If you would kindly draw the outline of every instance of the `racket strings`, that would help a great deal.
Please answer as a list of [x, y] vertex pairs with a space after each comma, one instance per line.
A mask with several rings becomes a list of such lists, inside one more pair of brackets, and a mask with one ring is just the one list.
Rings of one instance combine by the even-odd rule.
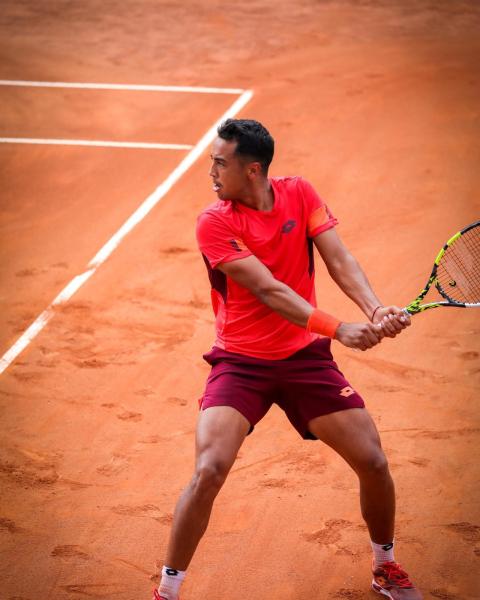
[[446, 295], [453, 301], [472, 304], [480, 303], [480, 226], [476, 226], [462, 234], [452, 245], [447, 248], [438, 266], [437, 277], [438, 285]]

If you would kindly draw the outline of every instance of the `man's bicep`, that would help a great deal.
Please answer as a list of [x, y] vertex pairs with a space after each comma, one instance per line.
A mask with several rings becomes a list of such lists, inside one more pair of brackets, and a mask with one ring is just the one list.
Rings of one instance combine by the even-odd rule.
[[315, 245], [322, 258], [327, 266], [333, 266], [337, 263], [342, 261], [350, 253], [338, 235], [335, 229], [331, 228], [315, 236], [313, 239]]
[[252, 255], [247, 257], [217, 264], [217, 268], [232, 279], [238, 284], [250, 290], [255, 296], [272, 285], [275, 281], [273, 276], [269, 269], [255, 256]]

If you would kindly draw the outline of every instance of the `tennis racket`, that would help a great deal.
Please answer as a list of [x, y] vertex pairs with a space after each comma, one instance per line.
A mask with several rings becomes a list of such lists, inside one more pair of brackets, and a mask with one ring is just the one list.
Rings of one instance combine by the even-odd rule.
[[[423, 311], [441, 306], [449, 306], [466, 308], [475, 307], [480, 307], [480, 221], [476, 221], [455, 234], [447, 242], [436, 257], [431, 275], [425, 287], [411, 303], [403, 309], [408, 314], [413, 315]], [[445, 300], [423, 304], [421, 303], [433, 283], [440, 294]]]

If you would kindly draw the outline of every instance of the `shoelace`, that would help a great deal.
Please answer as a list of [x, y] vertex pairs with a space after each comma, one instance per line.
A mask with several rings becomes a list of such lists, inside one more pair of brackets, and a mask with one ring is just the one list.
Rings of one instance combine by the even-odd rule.
[[380, 566], [385, 570], [388, 579], [400, 588], [412, 588], [413, 586], [412, 582], [410, 581], [406, 572], [402, 570], [400, 564], [393, 562], [386, 562]]

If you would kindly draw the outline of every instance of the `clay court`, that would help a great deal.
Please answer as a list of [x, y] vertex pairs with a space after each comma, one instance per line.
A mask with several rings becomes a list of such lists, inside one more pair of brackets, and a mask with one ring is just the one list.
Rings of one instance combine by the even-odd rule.
[[[203, 0], [182, 3], [146, 0], [127, 2], [5, 0], [2, 4], [0, 46], [1, 297], [0, 338], [2, 362], [0, 476], [1, 598], [7, 600], [150, 599], [162, 564], [175, 501], [192, 473], [197, 404], [209, 369], [202, 357], [215, 340], [207, 274], [195, 240], [196, 214], [215, 199], [209, 178], [208, 131], [229, 112], [265, 123], [277, 142], [271, 175], [302, 175], [313, 184], [339, 219], [338, 233], [362, 265], [381, 300], [404, 306], [418, 294], [444, 241], [480, 215], [480, 8], [475, 0], [353, 0], [225, 3]], [[480, 555], [479, 466], [480, 311], [441, 308], [416, 316], [407, 332], [362, 354], [334, 342], [334, 355], [353, 386], [361, 392], [379, 429], [397, 487], [397, 560], [408, 569], [426, 599], [469, 600], [479, 599], [478, 566]], [[278, 408], [273, 408], [247, 440], [215, 505], [210, 527], [190, 567], [181, 600], [359, 600], [376, 597], [370, 590], [370, 544], [359, 510], [357, 478], [347, 465], [324, 444], [301, 440]], [[321, 263], [317, 265], [318, 305], [345, 320], [362, 320], [362, 314], [335, 286]], [[7, 354], [34, 322], [36, 329], [15, 357]], [[128, 220], [152, 194], [155, 200], [135, 226]]]

